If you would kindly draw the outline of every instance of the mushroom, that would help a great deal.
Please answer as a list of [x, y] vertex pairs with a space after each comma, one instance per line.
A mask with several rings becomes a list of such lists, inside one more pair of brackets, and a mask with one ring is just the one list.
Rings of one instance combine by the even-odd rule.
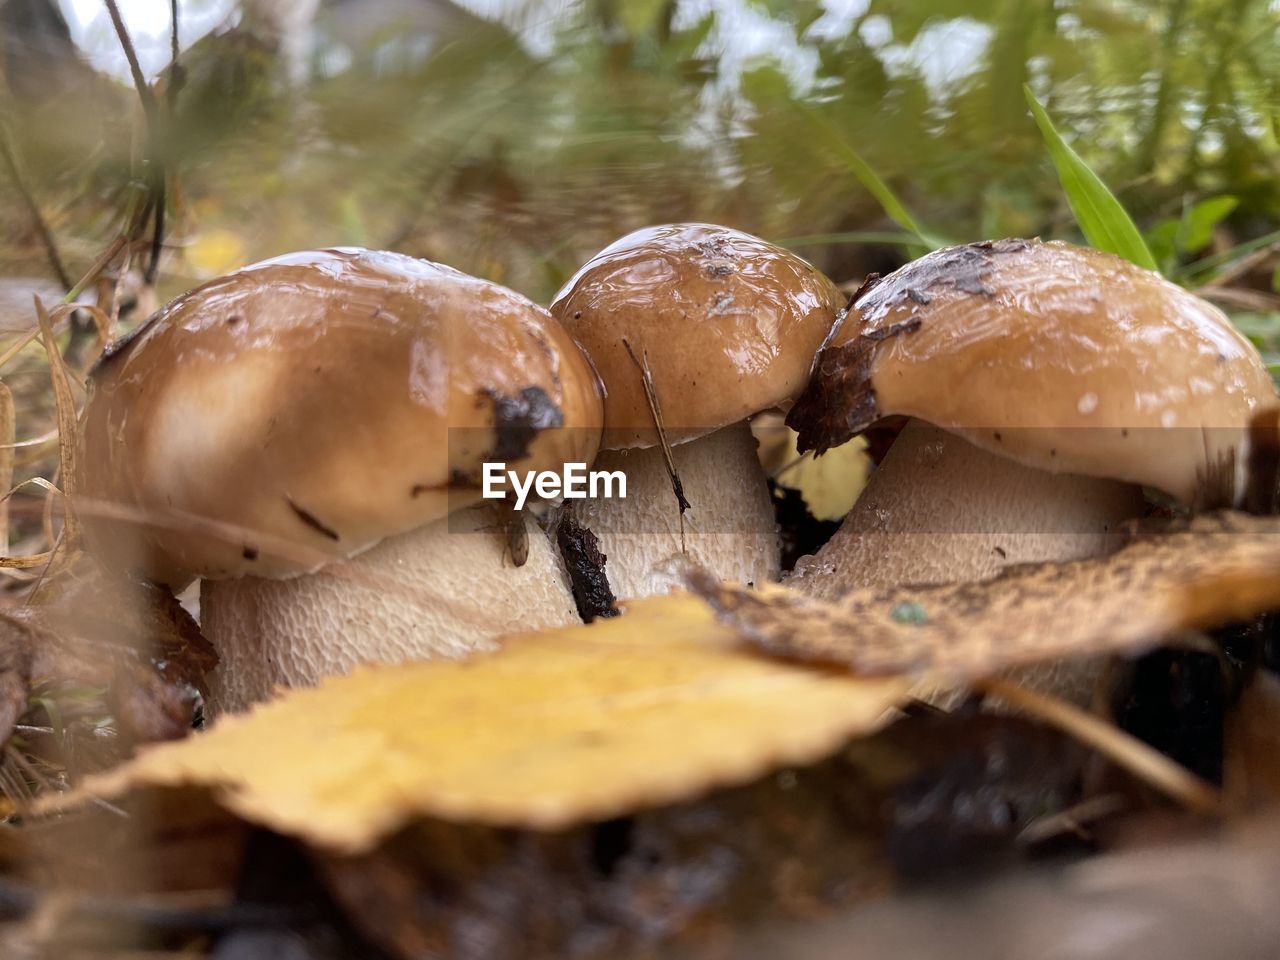
[[838, 532], [814, 557], [803, 558], [792, 575], [792, 585], [830, 599], [860, 585], [986, 579], [1009, 564], [1100, 555], [1119, 543], [1117, 525], [1144, 512], [1143, 485], [1196, 509], [1235, 505], [1243, 495], [1249, 424], [1253, 413], [1276, 402], [1276, 390], [1258, 353], [1219, 310], [1193, 294], [1113, 255], [1057, 242], [1002, 240], [941, 249], [865, 286], [817, 363], [813, 380], [787, 416], [804, 449], [824, 452], [890, 415], [911, 417]]
[[[79, 492], [90, 545], [121, 570], [134, 570], [176, 589], [201, 577], [203, 627], [223, 660], [214, 678], [218, 709], [236, 709], [265, 697], [278, 685], [305, 685], [361, 662], [464, 655], [509, 629], [561, 625], [578, 620], [572, 595], [555, 551], [532, 521], [481, 498], [482, 462], [499, 459], [529, 470], [561, 470], [566, 462], [591, 462], [598, 447], [603, 415], [598, 380], [572, 340], [546, 311], [513, 292], [440, 265], [393, 253], [338, 248], [284, 255], [207, 283], [169, 304], [99, 362], [82, 425]], [[514, 565], [504, 532], [527, 547], [527, 563]]]
[[[720, 226], [686, 222], [645, 228], [619, 239], [581, 268], [558, 293], [550, 309], [589, 355], [605, 385], [605, 451], [597, 461], [597, 469], [624, 471], [628, 478], [627, 498], [574, 504], [574, 517], [595, 533], [608, 560], [607, 574], [619, 598], [659, 592], [671, 584], [669, 562], [683, 552], [719, 576], [749, 583], [778, 579], [778, 544], [772, 504], [747, 421], [754, 414], [790, 401], [807, 383], [815, 354], [834, 324], [845, 300], [829, 280], [797, 255], [751, 235]], [[692, 509], [681, 516], [644, 385], [647, 370], [683, 492]]]

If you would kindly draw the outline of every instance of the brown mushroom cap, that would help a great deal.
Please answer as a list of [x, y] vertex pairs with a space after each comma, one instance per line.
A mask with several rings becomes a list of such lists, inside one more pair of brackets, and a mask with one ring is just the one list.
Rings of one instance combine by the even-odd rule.
[[550, 309], [588, 353], [605, 383], [606, 448], [651, 446], [657, 441], [639, 372], [623, 344], [626, 339], [638, 357], [647, 356], [670, 440], [677, 442], [696, 438], [794, 397], [807, 383], [814, 356], [844, 305], [844, 298], [829, 280], [797, 255], [746, 233], [719, 226], [690, 223], [650, 227], [631, 233], [609, 246], [578, 271], [557, 295]]
[[[421, 526], [479, 498], [480, 464], [487, 459], [518, 462], [523, 470], [561, 469], [565, 462], [591, 462], [598, 446], [602, 417], [598, 380], [575, 344], [547, 312], [516, 293], [444, 266], [393, 253], [340, 249], [291, 254], [260, 263], [194, 289], [167, 306], [99, 364], [82, 428], [80, 494], [139, 509], [155, 520], [138, 534], [136, 525], [92, 524], [99, 546], [134, 552], [122, 562], [169, 583], [243, 575], [283, 576], [315, 569], [328, 557], [352, 556], [386, 537]], [[198, 528], [201, 521], [212, 521], [235, 533], [230, 540]]]
[[800, 432], [800, 449], [827, 449], [852, 437], [883, 416], [910, 415], [961, 435], [977, 446], [1038, 469], [1112, 478], [1155, 487], [1193, 505], [1221, 505], [1236, 499], [1247, 425], [1253, 412], [1276, 401], [1276, 390], [1258, 352], [1220, 310], [1193, 294], [1116, 256], [1057, 242], [1006, 240], [948, 248], [931, 253], [865, 288], [818, 361], [811, 384], [792, 409], [787, 422]]

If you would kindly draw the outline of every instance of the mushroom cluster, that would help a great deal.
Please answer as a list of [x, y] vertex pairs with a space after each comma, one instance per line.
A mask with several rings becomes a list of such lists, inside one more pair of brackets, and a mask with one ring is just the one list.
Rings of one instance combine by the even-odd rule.
[[[756, 584], [781, 577], [776, 516], [748, 422], [761, 411], [786, 411], [804, 449], [823, 451], [886, 421], [908, 422], [834, 538], [790, 575], [794, 584], [828, 597], [860, 584], [982, 579], [1013, 563], [1094, 555], [1109, 550], [1119, 524], [1145, 510], [1144, 486], [1198, 509], [1236, 503], [1242, 498], [1251, 419], [1277, 397], [1257, 352], [1213, 306], [1148, 272], [1108, 255], [1053, 242], [1001, 241], [939, 250], [862, 289], [849, 307], [831, 280], [791, 252], [739, 231], [707, 224], [669, 224], [628, 234], [581, 267], [545, 310], [516, 293], [437, 264], [391, 253], [344, 249], [297, 253], [252, 266], [188, 292], [112, 348], [95, 369], [82, 427], [78, 504], [92, 547], [113, 566], [177, 588], [200, 579], [202, 626], [220, 653], [215, 710], [229, 711], [364, 662], [464, 656], [506, 632], [574, 623], [610, 600], [658, 593], [674, 582], [672, 563], [688, 556], [721, 578]], [[559, 471], [575, 464], [626, 474], [626, 498], [567, 500], [541, 521], [481, 494], [484, 465], [497, 461], [529, 471]]]

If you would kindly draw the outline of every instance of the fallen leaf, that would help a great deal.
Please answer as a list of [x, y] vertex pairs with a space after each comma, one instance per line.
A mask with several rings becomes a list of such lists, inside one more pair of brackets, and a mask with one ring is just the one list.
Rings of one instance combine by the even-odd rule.
[[207, 691], [206, 675], [218, 664], [217, 655], [192, 618], [166, 589], [139, 582], [105, 576], [83, 556], [75, 567], [44, 586], [38, 602], [12, 608], [7, 616], [40, 632], [43, 639], [33, 648], [32, 680], [69, 680], [105, 687], [105, 697], [126, 742], [147, 742], [180, 738], [190, 730], [196, 705]]
[[862, 679], [775, 662], [743, 649], [734, 631], [717, 624], [704, 603], [685, 594], [635, 601], [624, 616], [584, 626], [504, 637], [500, 652], [463, 662], [438, 661], [364, 668], [311, 689], [294, 690], [246, 715], [225, 718], [207, 734], [144, 750], [121, 769], [87, 780], [84, 793], [112, 797], [143, 786], [204, 785], [238, 815], [320, 846], [352, 854], [369, 849], [390, 831], [422, 815], [493, 825], [550, 829], [698, 796], [716, 786], [744, 783], [780, 765], [815, 762], [858, 734], [871, 732], [907, 697], [908, 683], [900, 678]]
[[[780, 485], [800, 491], [811, 514], [818, 520], [839, 520], [847, 514], [865, 485], [871, 466], [866, 444], [860, 437], [831, 449], [818, 458], [811, 454], [799, 455], [774, 478]], [[790, 450], [796, 450], [797, 435], [790, 430]]]
[[[165, 589], [105, 577], [84, 556], [56, 576], [42, 582], [40, 592], [26, 601], [12, 599], [0, 605], [0, 748], [7, 744], [19, 719], [44, 730], [25, 733], [16, 751], [36, 766], [50, 762], [59, 772], [57, 779], [75, 779], [86, 770], [112, 765], [135, 744], [183, 737], [191, 730], [207, 674], [218, 660], [191, 617]], [[0, 783], [0, 796], [22, 804], [30, 795], [13, 795]]]
[[866, 483], [872, 463], [866, 440], [859, 437], [831, 449], [820, 457], [798, 453], [798, 434], [784, 425], [779, 415], [763, 415], [751, 424], [757, 438], [762, 466], [778, 485], [799, 492], [810, 514], [817, 520], [839, 520], [847, 514]]
[[944, 685], [990, 676], [1011, 668], [1064, 658], [1145, 649], [1181, 629], [1216, 626], [1280, 606], [1280, 518], [1224, 512], [1135, 534], [1133, 541], [1110, 557], [1012, 568], [995, 579], [973, 583], [859, 588], [835, 602], [822, 601], [785, 586], [765, 586], [756, 590], [721, 583], [695, 571], [689, 575], [692, 589], [711, 603], [722, 621], [769, 654], [801, 660], [843, 664], [862, 676], [917, 674]]

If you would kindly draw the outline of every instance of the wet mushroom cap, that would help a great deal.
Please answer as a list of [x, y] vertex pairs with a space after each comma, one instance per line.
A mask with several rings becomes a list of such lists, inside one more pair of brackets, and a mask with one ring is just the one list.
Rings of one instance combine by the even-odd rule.
[[317, 569], [328, 558], [351, 556], [392, 535], [418, 527], [480, 499], [481, 463], [504, 460], [529, 470], [562, 469], [564, 462], [591, 462], [598, 446], [602, 417], [598, 380], [575, 344], [547, 312], [516, 293], [444, 266], [393, 253], [336, 248], [291, 254], [257, 264], [201, 286], [172, 302], [98, 364], [82, 428], [80, 495], [142, 511], [152, 524], [94, 522], [92, 505], [84, 512], [97, 545], [155, 579], [175, 584], [197, 577], [285, 576]]
[[557, 295], [550, 309], [588, 353], [605, 383], [606, 447], [646, 447], [657, 442], [639, 371], [623, 343], [628, 340], [637, 357], [647, 357], [669, 438], [674, 442], [696, 438], [794, 397], [807, 383], [813, 360], [846, 300], [826, 277], [797, 255], [751, 235], [720, 226], [685, 222], [645, 228], [619, 239], [582, 267]]
[[1001, 240], [938, 250], [865, 287], [816, 365], [813, 380], [789, 413], [788, 423], [799, 432], [801, 450], [835, 447], [886, 415], [910, 415], [960, 435], [979, 447], [1039, 469], [1112, 478], [1156, 488], [1197, 507], [1230, 504], [1237, 494], [1240, 453], [1252, 413], [1276, 402], [1276, 389], [1257, 351], [1220, 310], [1193, 294], [1116, 256], [1059, 242]]

